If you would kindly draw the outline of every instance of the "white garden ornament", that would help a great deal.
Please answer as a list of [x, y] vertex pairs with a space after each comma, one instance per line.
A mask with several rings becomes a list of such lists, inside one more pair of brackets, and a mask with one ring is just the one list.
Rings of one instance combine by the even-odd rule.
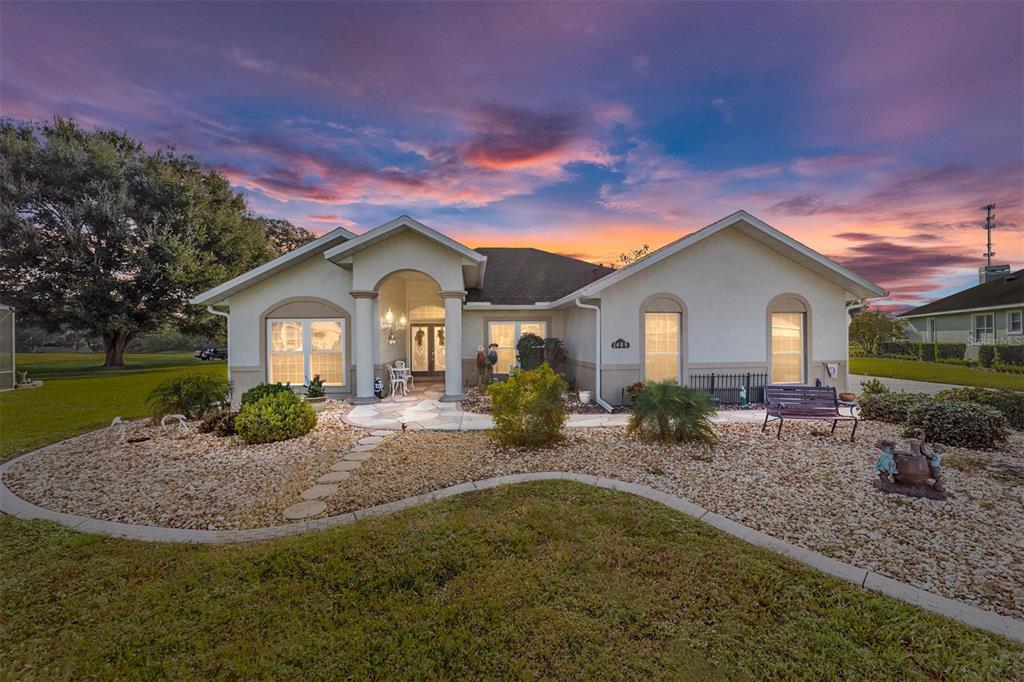
[[173, 428], [173, 424], [168, 425], [168, 420], [177, 420], [178, 432], [179, 435], [187, 435], [191, 433], [191, 430], [186, 421], [186, 416], [179, 414], [170, 414], [164, 416], [161, 420], [161, 434], [165, 433], [169, 428]]
[[123, 444], [127, 441], [127, 423], [123, 421], [121, 417], [117, 416], [111, 421], [111, 429], [118, 428], [118, 443]]

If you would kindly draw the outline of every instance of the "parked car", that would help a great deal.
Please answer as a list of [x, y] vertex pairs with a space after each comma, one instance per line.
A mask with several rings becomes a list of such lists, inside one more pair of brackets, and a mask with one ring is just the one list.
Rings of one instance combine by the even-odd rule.
[[216, 359], [227, 360], [227, 349], [210, 348], [197, 350], [193, 356], [203, 361]]

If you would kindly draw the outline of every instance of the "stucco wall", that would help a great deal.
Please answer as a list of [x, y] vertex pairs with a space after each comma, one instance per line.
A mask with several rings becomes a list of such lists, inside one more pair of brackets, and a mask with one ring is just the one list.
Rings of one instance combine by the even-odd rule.
[[[845, 305], [846, 295], [843, 289], [733, 229], [724, 230], [602, 291], [602, 395], [608, 402], [619, 402], [622, 387], [641, 376], [640, 306], [652, 293], [672, 293], [686, 305], [684, 376], [697, 371], [736, 371], [768, 367], [768, 337], [767, 306], [774, 297], [788, 292], [804, 297], [811, 307], [808, 323], [808, 382], [817, 378], [842, 390], [846, 387], [847, 330]], [[823, 362], [841, 362], [838, 380], [827, 379]], [[610, 344], [620, 337], [630, 343], [629, 349], [613, 349]]]
[[451, 250], [412, 232], [401, 232], [356, 253], [353, 257], [353, 289], [358, 290], [374, 290], [385, 275], [401, 270], [413, 270], [421, 272], [433, 278], [444, 291], [462, 291], [464, 287], [462, 273], [463, 257]]

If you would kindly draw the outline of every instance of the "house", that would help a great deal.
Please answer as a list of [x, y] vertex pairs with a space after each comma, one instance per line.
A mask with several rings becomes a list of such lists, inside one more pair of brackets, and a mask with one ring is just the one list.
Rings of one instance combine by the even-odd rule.
[[1008, 265], [979, 268], [979, 284], [904, 313], [898, 317], [908, 322], [910, 335], [914, 340], [929, 343], [967, 343], [967, 358], [977, 359], [979, 347], [984, 344], [1005, 345], [1024, 344], [1024, 279], [1021, 275], [1024, 270], [1011, 271]]
[[515, 361], [515, 343], [524, 332], [563, 339], [569, 355], [569, 373], [580, 388], [591, 389], [604, 405], [621, 402], [624, 387], [638, 380], [688, 379], [694, 374], [766, 373], [774, 383], [825, 383], [846, 389], [848, 305], [885, 294], [882, 289], [741, 210], [619, 269], [615, 270], [532, 248], [470, 248], [404, 215], [358, 236], [341, 228], [195, 297], [192, 301], [228, 317], [229, 368], [237, 394], [263, 381], [301, 383], [317, 373], [326, 381], [329, 393], [360, 403], [374, 401], [374, 376], [385, 377], [384, 365], [404, 359], [416, 374], [444, 377], [444, 400], [459, 401], [474, 378], [477, 347], [498, 343], [499, 373]]

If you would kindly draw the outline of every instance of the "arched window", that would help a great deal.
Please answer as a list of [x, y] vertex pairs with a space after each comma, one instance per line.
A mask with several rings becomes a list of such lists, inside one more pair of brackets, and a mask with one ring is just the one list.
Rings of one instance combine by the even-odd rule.
[[641, 326], [643, 379], [648, 382], [670, 380], [682, 383], [684, 367], [684, 340], [685, 306], [681, 300], [671, 294], [656, 294], [645, 300], [641, 307]]
[[809, 327], [810, 307], [804, 298], [794, 294], [783, 294], [772, 299], [768, 306], [768, 350], [771, 384], [798, 384], [805, 383], [807, 379], [807, 361], [809, 346]]

